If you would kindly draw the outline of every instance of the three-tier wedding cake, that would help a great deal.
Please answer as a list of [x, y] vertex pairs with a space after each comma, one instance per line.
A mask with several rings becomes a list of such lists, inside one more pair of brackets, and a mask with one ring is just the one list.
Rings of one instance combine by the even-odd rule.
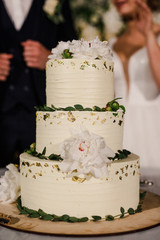
[[100, 216], [104, 218], [108, 215], [116, 216], [120, 214], [120, 209], [136, 209], [139, 202], [139, 157], [122, 149], [123, 133], [123, 127], [125, 108], [119, 104], [114, 98], [114, 65], [112, 61], [112, 52], [106, 42], [102, 42], [98, 38], [88, 42], [83, 40], [68, 42], [60, 42], [58, 46], [52, 50], [52, 54], [46, 65], [46, 106], [37, 108], [36, 117], [36, 146], [32, 144], [31, 149], [20, 155], [21, 189], [21, 194], [22, 206], [35, 210], [42, 209], [44, 212], [58, 216], [67, 215], [79, 218], [85, 217]]

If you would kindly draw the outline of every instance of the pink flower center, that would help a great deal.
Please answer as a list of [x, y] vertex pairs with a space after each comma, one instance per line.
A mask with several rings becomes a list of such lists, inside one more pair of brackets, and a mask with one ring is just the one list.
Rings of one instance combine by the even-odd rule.
[[87, 152], [89, 150], [89, 146], [87, 145], [85, 141], [81, 142], [83, 143], [80, 143], [79, 147], [79, 151], [84, 151], [87, 147]]

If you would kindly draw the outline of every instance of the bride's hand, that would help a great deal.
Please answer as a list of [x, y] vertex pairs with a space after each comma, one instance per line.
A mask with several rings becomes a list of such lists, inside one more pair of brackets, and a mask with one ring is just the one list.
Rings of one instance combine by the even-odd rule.
[[137, 28], [146, 38], [147, 36], [147, 35], [151, 30], [152, 32], [152, 15], [151, 11], [147, 5], [146, 4], [146, 3], [141, 0], [135, 0], [136, 4], [137, 4], [136, 21]]

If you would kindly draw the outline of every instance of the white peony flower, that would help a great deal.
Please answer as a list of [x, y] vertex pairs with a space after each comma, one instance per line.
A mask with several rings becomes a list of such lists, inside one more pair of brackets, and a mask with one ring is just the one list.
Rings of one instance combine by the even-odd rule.
[[56, 59], [54, 58], [58, 59], [61, 59], [62, 58], [62, 54], [65, 49], [69, 49], [70, 43], [70, 41], [65, 42], [61, 41], [60, 41], [57, 46], [57, 47], [52, 49], [51, 53], [53, 54], [51, 55], [49, 55], [48, 58], [51, 59]]
[[3, 175], [0, 179], [0, 203], [11, 203], [15, 201], [20, 194], [20, 173], [18, 171], [17, 167], [14, 166], [14, 164], [10, 164], [6, 167], [8, 170], [10, 170], [5, 172], [4, 177]]
[[94, 40], [88, 41], [83, 40], [85, 39], [77, 40], [73, 40], [71, 43], [70, 41], [66, 42], [59, 42], [59, 43], [56, 48], [52, 49], [52, 55], [49, 56], [50, 59], [60, 59], [62, 58], [62, 54], [65, 49], [69, 49], [69, 50], [72, 54], [73, 58], [77, 58], [100, 59], [106, 60], [107, 59], [112, 60], [113, 55], [112, 52], [111, 48], [108, 46], [108, 42], [105, 41], [101, 42], [97, 36]]
[[51, 15], [54, 15], [56, 7], [58, 3], [58, 0], [46, 0], [44, 6], [43, 5], [43, 9], [47, 14]]
[[61, 170], [65, 172], [69, 172], [75, 170], [76, 168], [79, 173], [86, 174], [90, 173], [97, 178], [99, 178], [103, 176], [108, 176], [108, 174], [107, 163], [111, 161], [107, 158], [110, 157], [114, 157], [115, 155], [113, 151], [108, 147], [106, 145], [104, 138], [93, 133], [88, 132], [90, 131], [80, 129], [79, 132], [74, 132], [73, 137], [69, 139], [64, 141], [61, 145], [61, 156], [64, 160], [61, 162], [59, 166]]

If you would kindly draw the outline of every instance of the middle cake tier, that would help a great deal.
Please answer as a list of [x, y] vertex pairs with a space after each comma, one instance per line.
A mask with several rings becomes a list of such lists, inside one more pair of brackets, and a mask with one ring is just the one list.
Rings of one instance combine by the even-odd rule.
[[104, 138], [107, 146], [109, 147], [115, 152], [122, 149], [123, 135], [123, 119], [124, 115], [123, 111], [120, 110], [116, 112], [105, 111], [107, 112], [100, 112], [78, 111], [57, 111], [51, 112], [41, 111], [37, 111], [36, 116], [36, 151], [41, 153], [46, 146], [46, 155], [49, 155], [53, 153], [60, 154], [60, 144], [65, 140], [71, 137], [73, 132], [77, 131], [78, 128], [82, 128], [87, 130], [91, 132]]

